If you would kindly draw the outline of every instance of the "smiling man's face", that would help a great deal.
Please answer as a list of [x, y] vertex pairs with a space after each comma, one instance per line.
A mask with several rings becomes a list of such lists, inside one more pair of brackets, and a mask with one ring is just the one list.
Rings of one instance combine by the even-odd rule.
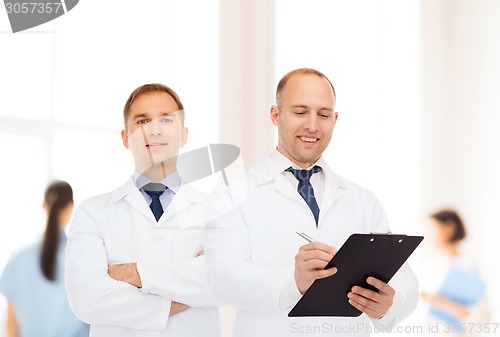
[[180, 148], [184, 146], [187, 139], [187, 130], [183, 125], [178, 105], [172, 97], [165, 92], [150, 92], [139, 96], [130, 107], [130, 111], [125, 130], [122, 130], [123, 145], [131, 150], [135, 165], [136, 170], [142, 173], [152, 169], [158, 165], [163, 165], [164, 169], [168, 173], [175, 170], [177, 156]]
[[300, 167], [307, 168], [317, 161], [330, 142], [338, 114], [335, 110], [335, 96], [330, 83], [325, 78], [310, 74], [298, 74], [289, 79], [283, 92], [280, 105], [271, 107], [271, 120], [278, 128], [278, 151]]

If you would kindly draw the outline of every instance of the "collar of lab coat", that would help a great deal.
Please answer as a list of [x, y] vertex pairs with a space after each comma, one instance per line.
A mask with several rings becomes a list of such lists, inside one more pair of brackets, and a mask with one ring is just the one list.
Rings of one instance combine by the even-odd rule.
[[198, 203], [205, 201], [205, 198], [203, 194], [187, 184], [181, 184], [178, 192], [173, 198], [160, 218], [157, 223], [144, 197], [134, 183], [133, 176], [128, 181], [115, 191], [115, 197], [113, 202], [124, 199], [134, 208], [159, 226], [163, 224], [167, 220], [192, 205]]
[[[270, 153], [269, 153], [259, 167], [257, 166], [253, 177], [253, 181], [260, 185], [268, 183], [272, 181], [278, 181], [284, 179], [283, 173], [289, 166], [296, 167], [298, 166], [292, 162], [278, 151], [276, 148]], [[320, 157], [317, 162], [313, 164], [321, 167], [325, 175], [325, 186], [336, 186], [343, 189], [348, 188], [349, 184], [347, 181], [336, 174], [330, 169], [323, 157]]]
[[[283, 174], [284, 170], [293, 165], [291, 161], [275, 149], [273, 152], [269, 153], [260, 166], [256, 167], [251, 178], [257, 185], [272, 184], [273, 188], [285, 196], [296, 200], [301, 203], [305, 202], [286, 179]], [[320, 206], [320, 215], [319, 222], [321, 222], [322, 217], [327, 214], [328, 210], [339, 198], [343, 190], [348, 189], [351, 185], [348, 181], [334, 173], [329, 167], [323, 157], [322, 157], [314, 164], [321, 166], [325, 176], [322, 202]]]

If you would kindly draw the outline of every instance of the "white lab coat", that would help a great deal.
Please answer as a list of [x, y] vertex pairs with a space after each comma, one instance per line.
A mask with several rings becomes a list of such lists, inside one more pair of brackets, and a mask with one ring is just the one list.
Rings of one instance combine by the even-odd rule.
[[207, 260], [207, 278], [216, 295], [230, 305], [238, 308], [233, 336], [277, 337], [282, 336], [368, 336], [370, 332], [390, 329], [414, 309], [418, 300], [418, 286], [416, 277], [406, 263], [389, 283], [396, 291], [394, 304], [386, 315], [380, 320], [370, 320], [365, 314], [355, 318], [327, 317], [312, 317], [288, 318], [288, 313], [301, 296], [294, 281], [294, 258], [300, 246], [308, 243], [295, 232], [304, 232], [317, 240], [339, 248], [352, 233], [387, 232], [388, 228], [386, 217], [382, 208], [373, 193], [345, 180], [331, 171], [322, 158], [318, 163], [323, 167], [325, 178], [318, 227], [316, 227], [312, 212], [293, 186], [282, 174], [286, 166], [280, 165], [276, 157], [282, 155], [274, 151], [261, 165], [253, 168], [244, 178], [231, 181], [228, 187], [221, 185], [215, 189], [209, 212], [209, 219], [205, 249]]
[[[97, 196], [83, 202], [72, 221], [66, 251], [66, 284], [70, 305], [78, 317], [91, 325], [91, 337], [164, 336], [220, 336], [219, 309], [213, 306], [218, 304], [206, 282], [204, 256], [197, 257], [203, 247], [206, 206], [206, 197], [187, 185], [182, 185], [157, 223], [146, 201], [131, 179], [123, 185], [110, 193]], [[141, 277], [143, 288], [139, 289], [126, 283], [117, 281], [109, 277], [107, 270], [109, 264], [137, 262], [137, 268]], [[182, 313], [169, 317], [171, 300], [193, 306]]]

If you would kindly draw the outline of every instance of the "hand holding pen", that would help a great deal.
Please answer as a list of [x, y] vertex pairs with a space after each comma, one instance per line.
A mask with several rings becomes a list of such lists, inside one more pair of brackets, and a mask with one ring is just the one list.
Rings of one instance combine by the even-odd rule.
[[337, 250], [335, 248], [323, 243], [314, 241], [311, 237], [304, 233], [296, 233], [310, 243], [301, 246], [295, 258], [295, 280], [297, 287], [301, 294], [304, 294], [316, 279], [326, 278], [333, 275], [337, 272], [336, 268], [324, 270], [329, 261], [333, 258]]

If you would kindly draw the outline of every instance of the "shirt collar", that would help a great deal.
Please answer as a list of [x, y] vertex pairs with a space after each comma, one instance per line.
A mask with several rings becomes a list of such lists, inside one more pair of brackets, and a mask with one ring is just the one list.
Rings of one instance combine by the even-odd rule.
[[[158, 182], [166, 186], [176, 194], [179, 190], [181, 183], [181, 179], [176, 169], [172, 173], [165, 177]], [[138, 189], [142, 189], [145, 185], [152, 182], [152, 181], [141, 173], [135, 170], [133, 176], [133, 180], [135, 185]]]
[[[267, 183], [273, 180], [281, 179], [286, 175], [285, 170], [290, 167], [300, 169], [300, 168], [275, 148], [271, 153], [269, 153], [263, 163], [250, 172], [250, 178], [258, 185]], [[315, 164], [322, 168], [321, 174], [327, 174], [328, 167], [324, 159], [321, 156], [320, 159], [309, 168], [308, 169], [312, 168]]]

